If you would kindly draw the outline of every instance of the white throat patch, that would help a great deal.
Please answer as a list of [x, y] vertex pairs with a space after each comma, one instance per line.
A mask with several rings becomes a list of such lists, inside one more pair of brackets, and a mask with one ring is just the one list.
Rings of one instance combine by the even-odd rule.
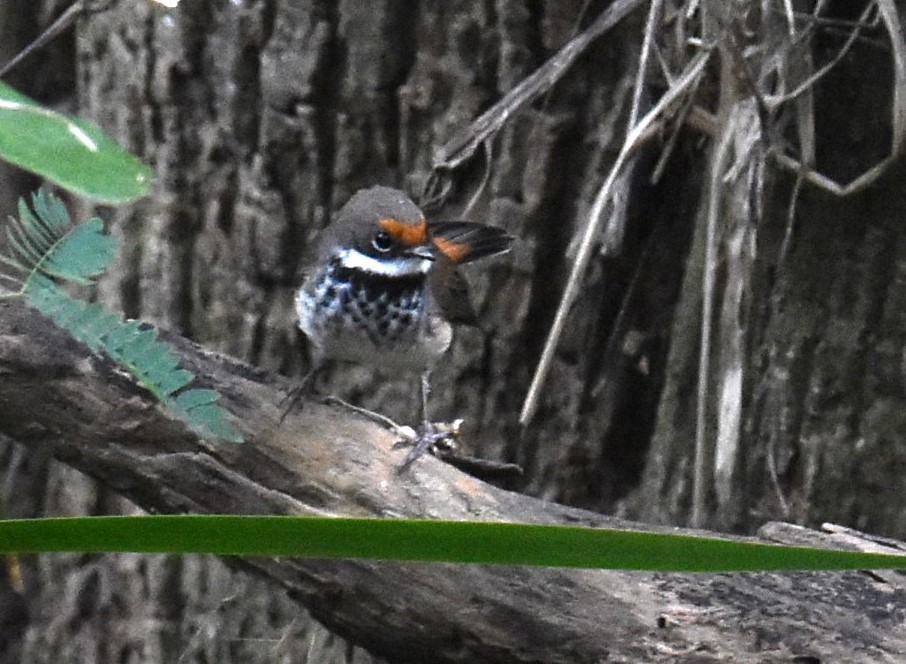
[[346, 268], [358, 269], [375, 274], [386, 276], [408, 276], [416, 274], [426, 274], [431, 267], [432, 261], [423, 258], [413, 257], [399, 257], [389, 260], [382, 260], [371, 257], [355, 249], [343, 249], [337, 256], [341, 265]]

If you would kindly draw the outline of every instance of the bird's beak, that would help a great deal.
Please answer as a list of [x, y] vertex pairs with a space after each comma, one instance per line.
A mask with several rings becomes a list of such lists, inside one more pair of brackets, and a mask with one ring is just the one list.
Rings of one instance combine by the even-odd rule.
[[430, 245], [421, 245], [408, 250], [404, 253], [407, 257], [423, 259], [424, 260], [434, 261], [435, 259], [434, 248]]

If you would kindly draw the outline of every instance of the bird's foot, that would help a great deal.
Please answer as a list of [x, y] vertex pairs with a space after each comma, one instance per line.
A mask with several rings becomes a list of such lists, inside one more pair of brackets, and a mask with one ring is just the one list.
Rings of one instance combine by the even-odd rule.
[[427, 451], [434, 453], [438, 451], [451, 451], [457, 448], [457, 441], [460, 436], [463, 419], [458, 419], [451, 422], [425, 422], [417, 430], [407, 425], [400, 425], [392, 419], [382, 414], [350, 403], [335, 396], [327, 396], [324, 401], [337, 405], [382, 425], [399, 437], [393, 448], [412, 447], [402, 466], [404, 468]]
[[461, 432], [462, 418], [449, 423], [439, 422], [424, 422], [417, 431], [408, 426], [403, 428], [409, 431], [402, 432], [402, 439], [393, 447], [412, 446], [400, 467], [399, 472], [403, 471], [423, 454], [429, 452], [437, 457], [453, 451], [457, 448]]
[[339, 406], [382, 425], [397, 436], [399, 440], [394, 444], [393, 448], [412, 447], [399, 467], [400, 473], [427, 452], [444, 460], [457, 450], [463, 419], [457, 419], [452, 422], [425, 422], [417, 430], [407, 425], [401, 425], [385, 415], [353, 404], [334, 396], [327, 396], [325, 401]]

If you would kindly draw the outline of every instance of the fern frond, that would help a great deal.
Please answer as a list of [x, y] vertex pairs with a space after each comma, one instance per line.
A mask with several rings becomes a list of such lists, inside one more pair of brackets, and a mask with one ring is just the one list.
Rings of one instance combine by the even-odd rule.
[[139, 384], [150, 392], [174, 415], [203, 437], [211, 437], [232, 442], [242, 442], [242, 435], [227, 422], [224, 410], [215, 403], [219, 396], [216, 391], [198, 388], [184, 389], [195, 377], [192, 373], [178, 367], [178, 360], [169, 345], [159, 340], [153, 328], [143, 327], [136, 320], [122, 321], [119, 317], [105, 311], [97, 303], [88, 303], [71, 297], [45, 275], [37, 274], [26, 292], [29, 303], [94, 351], [104, 353], [133, 375]]
[[78, 224], [73, 224], [63, 203], [59, 198], [43, 191], [33, 193], [31, 209], [23, 198], [19, 202], [19, 220], [11, 219], [6, 230], [8, 240], [17, 257], [1, 257], [0, 261], [20, 276], [4, 275], [20, 284], [22, 293], [26, 293], [40, 276], [57, 278], [86, 286], [107, 268], [114, 258], [116, 248], [114, 239], [103, 233], [103, 222], [98, 218], [92, 218]]
[[39, 191], [33, 195], [31, 208], [21, 198], [19, 202], [19, 221], [11, 219], [6, 235], [17, 257], [0, 256], [0, 264], [12, 270], [13, 274], [0, 273], [0, 278], [20, 285], [19, 292], [5, 297], [26, 297], [29, 303], [95, 352], [102, 352], [126, 370], [173, 414], [203, 437], [212, 437], [233, 442], [242, 442], [242, 436], [226, 420], [225, 411], [216, 404], [217, 392], [204, 389], [184, 389], [195, 379], [192, 373], [180, 368], [171, 347], [158, 339], [155, 330], [134, 320], [126, 321], [106, 311], [98, 303], [88, 303], [71, 297], [53, 280], [57, 279], [87, 285], [107, 268], [114, 257], [115, 241], [104, 233], [101, 219], [95, 218], [73, 225], [62, 201], [51, 194]]

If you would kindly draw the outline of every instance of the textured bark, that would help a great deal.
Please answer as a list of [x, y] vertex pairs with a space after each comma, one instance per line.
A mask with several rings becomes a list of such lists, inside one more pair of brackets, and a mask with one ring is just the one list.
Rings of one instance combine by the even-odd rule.
[[[55, 463], [44, 452], [30, 453], [24, 448], [3, 439], [0, 443], [0, 468], [2, 472], [0, 483], [0, 501], [3, 517], [28, 517], [42, 514], [48, 506], [53, 510], [54, 496], [63, 494], [62, 487], [52, 488], [57, 478], [66, 474], [65, 467]], [[70, 32], [49, 47], [32, 52], [21, 66], [4, 75], [3, 82], [56, 109], [71, 112], [74, 107], [74, 37]], [[23, 646], [30, 629], [36, 625], [33, 599], [41, 596], [47, 583], [60, 583], [63, 576], [42, 575], [48, 568], [39, 569], [26, 558], [21, 565], [21, 585], [12, 584], [5, 567], [0, 573], [0, 662], [23, 662]], [[56, 0], [37, 0], [28, 2], [0, 2], [0, 66], [4, 65], [35, 38], [61, 8]], [[4, 219], [15, 210], [17, 198], [38, 187], [40, 178], [0, 161], [0, 218]], [[0, 252], [7, 253], [8, 247], [6, 232], [0, 232]], [[40, 626], [47, 630], [50, 621], [44, 621]], [[6, 415], [0, 411], [0, 420]]]
[[[581, 2], [336, 3], [332, 2], [186, 3], [170, 15], [149, 3], [127, 3], [86, 20], [79, 32], [81, 108], [124, 144], [149, 160], [160, 174], [153, 198], [110, 214], [112, 231], [123, 239], [121, 261], [101, 286], [100, 297], [113, 307], [179, 331], [204, 344], [270, 369], [297, 375], [304, 371], [304, 352], [291, 304], [307, 251], [332, 211], [358, 188], [372, 183], [395, 184], [418, 194], [430, 168], [433, 150], [562, 46], [583, 19]], [[488, 145], [494, 156], [486, 189], [467, 216], [503, 226], [521, 238], [511, 257], [469, 273], [483, 328], [460, 330], [443, 366], [434, 373], [432, 402], [437, 419], [464, 416], [474, 454], [520, 462], [530, 469], [530, 491], [589, 504], [599, 501], [598, 440], [588, 436], [614, 408], [581, 419], [588, 365], [576, 357], [600, 345], [590, 326], [572, 338], [536, 426], [522, 433], [514, 423], [519, 404], [549, 322], [566, 262], [563, 253], [606, 165], [630, 96], [628, 77], [637, 41], [615, 35], [599, 42], [542, 103], [523, 111]], [[322, 388], [406, 422], [418, 411], [416, 383], [344, 366]], [[485, 173], [480, 155], [456, 174], [452, 198], [433, 217], [459, 217]], [[589, 304], [592, 312], [604, 303], [615, 312], [620, 298], [611, 291]], [[554, 448], [543, 444], [555, 434], [562, 443]], [[585, 21], [594, 17], [600, 6], [589, 7]], [[596, 313], [583, 326], [598, 325]]]
[[[669, 661], [694, 652], [702, 661], [762, 661], [799, 656], [852, 661], [894, 660], [906, 654], [906, 636], [898, 629], [906, 615], [906, 589], [864, 573], [693, 575], [520, 568], [471, 565], [428, 565], [257, 558], [230, 562], [279, 583], [326, 625], [374, 652], [401, 662], [570, 662]], [[625, 522], [499, 490], [428, 457], [399, 473], [401, 450], [393, 450], [394, 435], [341, 409], [307, 402], [280, 425], [279, 397], [292, 384], [172, 337], [184, 365], [219, 392], [247, 439], [241, 446], [203, 442], [168, 417], [108, 362], [93, 356], [25, 304], [0, 304], [0, 402], [7, 413], [0, 434], [32, 447], [39, 447], [112, 487], [145, 509], [162, 512], [401, 516], [635, 527]], [[103, 596], [103, 578], [95, 578], [96, 590]], [[178, 567], [181, 562], [162, 560], [161, 565]]]
[[[224, 2], [180, 9], [177, 21], [149, 5], [132, 5], [90, 20], [83, 31], [82, 108], [127, 145], [150, 160], [161, 175], [152, 199], [113, 213], [113, 229], [124, 238], [124, 257], [102, 287], [103, 299], [127, 312], [181, 331], [196, 340], [270, 369], [298, 375], [304, 368], [304, 347], [296, 330], [292, 302], [305, 255], [328, 216], [358, 188], [373, 183], [396, 184], [418, 194], [430, 168], [433, 150], [532, 70], [571, 36], [583, 3], [425, 3], [262, 2], [241, 11]], [[435, 372], [433, 401], [438, 419], [465, 416], [483, 455], [519, 461], [531, 469], [531, 492], [598, 501], [600, 479], [589, 460], [601, 442], [588, 437], [621, 406], [588, 403], [585, 384], [601, 369], [580, 358], [600, 356], [602, 343], [595, 327], [608, 325], [620, 305], [620, 294], [593, 286], [562, 356], [536, 426], [519, 433], [514, 420], [528, 380], [559, 294], [567, 244], [608, 163], [630, 95], [633, 46], [614, 34], [591, 47], [587, 62], [568, 73], [541, 105], [518, 114], [491, 144], [493, 159], [487, 185], [467, 216], [507, 228], [521, 239], [512, 256], [469, 273], [483, 328], [460, 330], [445, 364]], [[414, 382], [343, 367], [325, 388], [402, 420], [410, 420], [417, 404]], [[454, 175], [453, 195], [433, 218], [459, 217], [485, 173], [480, 155]], [[598, 265], [595, 280], [629, 279], [631, 271]], [[556, 451], [541, 445], [550, 432], [568, 436]], [[668, 275], [682, 268], [675, 258], [666, 267]]]
[[[154, 195], [132, 207], [102, 211], [122, 249], [118, 262], [97, 292], [108, 307], [161, 324], [268, 369], [299, 375], [304, 369], [304, 350], [290, 306], [305, 254], [332, 211], [359, 187], [374, 183], [403, 185], [416, 195], [427, 177], [434, 148], [521, 80], [599, 11], [604, 3], [562, 2], [441, 3], [280, 1], [236, 2], [183, 3], [174, 12], [150, 2], [123, 2], [82, 18], [77, 29], [78, 108], [157, 169]], [[433, 404], [438, 418], [464, 416], [476, 454], [519, 461], [531, 468], [531, 491], [591, 504], [598, 500], [597, 441], [586, 434], [597, 426], [589, 419], [580, 420], [587, 366], [577, 359], [585, 347], [601, 346], [593, 334], [597, 313], [570, 342], [537, 425], [520, 437], [514, 418], [547, 326], [566, 262], [563, 252], [613, 149], [631, 89], [626, 74], [635, 58], [636, 33], [626, 26], [623, 35], [601, 39], [545, 99], [513, 118], [489, 145], [493, 156], [487, 187], [468, 216], [506, 227], [522, 239], [512, 257], [470, 274], [483, 329], [460, 331], [446, 363], [435, 375]], [[97, 558], [106, 594], [97, 611], [66, 599], [91, 591], [94, 576], [83, 573], [81, 557], [58, 557], [25, 572], [34, 581], [27, 605], [31, 619], [25, 661], [116, 659], [114, 651], [152, 662], [176, 648], [185, 660], [252, 661], [273, 656], [267, 648], [251, 654], [253, 639], [279, 639], [303, 623], [279, 595], [254, 594], [246, 579], [227, 574], [216, 560], [183, 565], [143, 564], [130, 557]], [[323, 388], [408, 422], [417, 411], [414, 382], [344, 367]], [[46, 486], [36, 480], [43, 506], [15, 514], [130, 511], [114, 494], [65, 469], [53, 467]], [[435, 217], [459, 217], [485, 173], [480, 155], [456, 173], [452, 199]], [[153, 615], [149, 646], [100, 640], [98, 634], [134, 632]], [[296, 662], [306, 656], [323, 662], [328, 655], [301, 654], [308, 637], [288, 638]], [[76, 606], [89, 618], [68, 620], [58, 607]], [[555, 448], [541, 444], [555, 433], [564, 442]], [[228, 602], [233, 585], [248, 602]], [[618, 295], [594, 296], [606, 298], [611, 312], [618, 308]], [[13, 473], [23, 486], [6, 494], [23, 493], [31, 481]], [[193, 600], [169, 601], [185, 591]]]
[[[638, 154], [611, 223], [572, 312], [536, 417], [525, 431], [515, 421], [572, 261], [571, 245], [623, 139], [642, 42], [643, 14], [637, 11], [595, 43], [545, 95], [512, 116], [477, 155], [450, 174], [451, 195], [431, 218], [467, 217], [505, 227], [520, 239], [510, 256], [469, 272], [482, 328], [461, 330], [434, 379], [433, 406], [438, 419], [464, 417], [472, 453], [525, 466], [525, 493], [656, 523], [688, 524], [691, 513], [707, 204], [719, 138], [735, 117], [729, 176], [720, 180], [720, 218], [707, 417], [704, 523], [750, 533], [771, 517], [811, 524], [832, 520], [898, 537], [904, 536], [902, 482], [904, 300], [901, 165], [868, 190], [843, 201], [803, 184], [788, 227], [794, 177], [777, 169], [771, 153], [808, 148], [793, 111], [812, 105], [816, 115], [816, 167], [845, 182], [884, 156], [893, 78], [885, 33], [876, 27], [807, 96], [761, 116], [750, 82], [776, 82], [775, 63], [792, 82], [833, 57], [846, 35], [819, 25], [816, 38], [790, 44], [784, 3], [699, 2], [707, 39], [719, 44], [694, 106], [713, 111], [711, 135], [681, 129], [656, 183], [649, 181], [665, 140]], [[40, 99], [75, 107], [156, 168], [153, 196], [128, 207], [100, 211], [121, 243], [121, 256], [96, 293], [107, 306], [166, 327], [266, 370], [298, 377], [306, 368], [305, 344], [295, 327], [291, 302], [309, 249], [332, 212], [358, 188], [377, 183], [404, 187], [417, 196], [427, 180], [435, 150], [533, 71], [608, 5], [602, 0], [453, 1], [211, 0], [168, 10], [153, 2], [117, 2], [78, 21], [75, 58], [58, 41], [66, 66], [29, 61], [18, 82], [39, 85], [49, 70], [60, 75]], [[56, 555], [24, 563], [27, 594], [4, 593], [0, 645], [28, 662], [69, 661], [348, 661], [368, 658], [307, 623], [293, 602], [214, 560]], [[22, 445], [0, 451], [7, 515], [134, 511], [118, 494]], [[415, 380], [340, 366], [321, 388], [406, 422], [418, 410]], [[698, 16], [668, 2], [657, 43], [674, 76], [683, 65]], [[1, 11], [18, 20], [38, 16], [35, 2], [6, 0]], [[640, 104], [643, 113], [665, 86], [652, 64]], [[855, 12], [855, 3], [832, 3], [834, 11]], [[17, 23], [0, 13], [4, 37]]]
[[[751, 89], [732, 68], [721, 75], [718, 125], [724, 129], [730, 116], [748, 106], [750, 120], [736, 126], [726, 178], [722, 180], [714, 334], [709, 376], [707, 437], [716, 456], [707, 480], [707, 524], [720, 529], [751, 531], [764, 519], [781, 518], [812, 525], [829, 520], [900, 538], [905, 531], [902, 488], [904, 387], [901, 356], [904, 340], [903, 310], [904, 206], [901, 159], [870, 187], [842, 199], [806, 183], [796, 192], [794, 175], [777, 168], [771, 151], [788, 151], [790, 146], [758, 126]], [[644, 477], [622, 512], [649, 522], [687, 523], [691, 512], [693, 458], [706, 231], [703, 203], [673, 325], [668, 373]], [[796, 105], [784, 106], [789, 124], [805, 121], [791, 112], [810, 108], [814, 113], [815, 169], [845, 185], [890, 154], [890, 129], [894, 74], [888, 52], [857, 41], [849, 54]], [[816, 40], [789, 50], [765, 50], [772, 57], [750, 61], [751, 72], [777, 63], [770, 58], [781, 53], [788, 73], [814, 60], [812, 71], [834, 57], [845, 39], [820, 33]], [[767, 15], [747, 37], [778, 45], [775, 15]], [[723, 398], [730, 382], [738, 381], [735, 413], [724, 410]], [[788, 140], [807, 153], [801, 124]], [[722, 51], [722, 63], [736, 63], [731, 49]], [[854, 20], [858, 15], [846, 13], [838, 18]], [[840, 12], [862, 11], [853, 4]], [[765, 125], [776, 132], [779, 120]]]

